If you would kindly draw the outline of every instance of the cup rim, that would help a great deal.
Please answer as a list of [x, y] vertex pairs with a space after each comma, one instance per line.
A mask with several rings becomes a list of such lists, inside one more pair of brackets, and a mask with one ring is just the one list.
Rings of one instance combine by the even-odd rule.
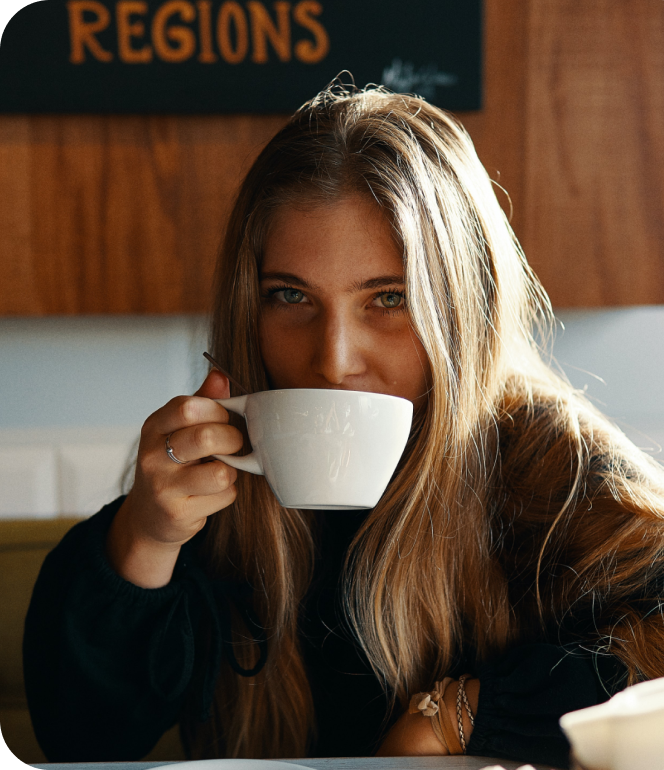
[[370, 391], [355, 390], [340, 388], [281, 388], [277, 389], [272, 389], [254, 392], [246, 395], [251, 396], [265, 394], [291, 393], [298, 392], [308, 392], [315, 393], [319, 392], [330, 393], [339, 393], [356, 394], [378, 396], [404, 401], [412, 406], [413, 402], [408, 399], [403, 397], [385, 393]]

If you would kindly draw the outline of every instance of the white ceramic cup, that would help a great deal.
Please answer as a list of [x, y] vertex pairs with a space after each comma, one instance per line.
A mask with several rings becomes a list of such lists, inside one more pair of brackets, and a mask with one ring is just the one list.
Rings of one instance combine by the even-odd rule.
[[618, 693], [605, 703], [563, 715], [560, 720], [561, 726], [572, 746], [575, 759], [587, 770], [664, 770], [664, 677], [632, 686]]
[[264, 476], [281, 505], [290, 508], [343, 510], [373, 508], [383, 494], [402, 454], [409, 436], [413, 411], [412, 403], [404, 398], [369, 392], [319, 389], [291, 389], [268, 391], [217, 401], [227, 409], [245, 417], [253, 451], [244, 457], [216, 455], [217, 459], [235, 468]]

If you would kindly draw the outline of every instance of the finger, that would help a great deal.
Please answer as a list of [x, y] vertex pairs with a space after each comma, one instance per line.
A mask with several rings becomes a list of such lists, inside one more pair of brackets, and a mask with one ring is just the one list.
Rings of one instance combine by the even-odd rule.
[[212, 495], [191, 497], [189, 501], [193, 512], [200, 516], [209, 516], [227, 507], [233, 503], [237, 496], [237, 490], [235, 485], [231, 485], [230, 487], [222, 492]]
[[216, 369], [212, 369], [209, 373], [199, 389], [194, 395], [215, 399], [224, 399], [230, 397], [230, 384], [228, 378]]
[[207, 397], [191, 396], [179, 396], [169, 401], [166, 405], [155, 412], [147, 419], [143, 427], [142, 434], [143, 439], [162, 442], [163, 438], [180, 429], [204, 423], [228, 423], [228, 413], [224, 407]]
[[217, 370], [211, 370], [194, 396], [181, 396], [174, 398], [148, 418], [144, 426], [147, 431], [155, 431], [164, 436], [184, 427], [202, 422], [228, 422], [228, 412], [221, 406], [210, 399], [229, 397], [230, 388], [227, 378]]
[[190, 466], [181, 472], [173, 482], [171, 493], [178, 497], [208, 496], [222, 493], [232, 486], [237, 481], [237, 471], [219, 460]]
[[206, 517], [230, 505], [235, 499], [237, 495], [237, 489], [234, 483], [222, 491], [207, 495], [192, 495], [187, 497], [179, 498], [173, 509], [177, 511], [176, 518], [181, 523], [187, 521], [194, 522], [199, 521], [202, 517]]
[[232, 425], [218, 423], [204, 423], [180, 429], [169, 435], [169, 443], [175, 456], [180, 462], [185, 463], [203, 459], [217, 454], [224, 455], [233, 454], [241, 449], [243, 445], [243, 437], [241, 432]]

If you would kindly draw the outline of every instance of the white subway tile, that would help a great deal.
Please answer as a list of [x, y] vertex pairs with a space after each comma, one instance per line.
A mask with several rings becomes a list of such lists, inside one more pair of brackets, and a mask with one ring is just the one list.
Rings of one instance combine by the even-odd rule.
[[129, 463], [132, 447], [131, 443], [119, 442], [100, 444], [63, 444], [58, 448], [60, 493], [60, 511], [63, 516], [84, 516], [93, 514], [120, 494], [122, 477]]
[[56, 453], [52, 447], [36, 445], [5, 445], [0, 448], [0, 518], [45, 518], [58, 516], [58, 488], [56, 468]]

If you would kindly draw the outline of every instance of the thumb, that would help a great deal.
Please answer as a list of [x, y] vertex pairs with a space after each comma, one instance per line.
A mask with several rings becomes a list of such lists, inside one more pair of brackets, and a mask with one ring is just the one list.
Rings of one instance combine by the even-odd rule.
[[214, 399], [224, 399], [230, 397], [230, 384], [228, 378], [216, 369], [212, 369], [208, 374], [201, 386], [194, 395]]

